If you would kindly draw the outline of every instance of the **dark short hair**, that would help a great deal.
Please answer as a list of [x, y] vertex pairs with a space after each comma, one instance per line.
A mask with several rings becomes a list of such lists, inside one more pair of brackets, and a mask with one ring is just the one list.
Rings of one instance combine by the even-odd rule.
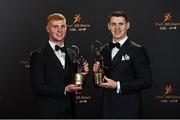
[[116, 17], [124, 17], [126, 22], [129, 22], [129, 18], [127, 13], [123, 11], [115, 11], [111, 13], [110, 12], [108, 19], [108, 24], [110, 22], [111, 18], [111, 17], [115, 16]]

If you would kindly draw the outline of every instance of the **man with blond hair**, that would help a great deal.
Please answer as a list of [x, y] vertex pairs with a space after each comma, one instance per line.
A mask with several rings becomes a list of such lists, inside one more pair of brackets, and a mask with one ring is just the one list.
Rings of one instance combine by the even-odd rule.
[[[31, 57], [30, 69], [30, 73], [33, 93], [34, 93], [35, 101], [35, 108], [36, 112], [35, 114], [35, 118], [72, 118], [74, 117], [73, 113], [73, 108], [74, 94], [72, 93], [82, 90], [82, 86], [76, 85], [73, 82], [73, 61], [71, 60], [70, 49], [65, 46], [64, 40], [67, 30], [66, 19], [63, 15], [58, 13], [55, 13], [48, 16], [47, 21], [46, 30], [49, 36], [49, 40], [47, 41], [45, 45], [36, 51], [34, 51]], [[84, 63], [83, 70], [84, 70], [82, 74], [86, 75], [89, 70], [88, 67], [88, 63]]]

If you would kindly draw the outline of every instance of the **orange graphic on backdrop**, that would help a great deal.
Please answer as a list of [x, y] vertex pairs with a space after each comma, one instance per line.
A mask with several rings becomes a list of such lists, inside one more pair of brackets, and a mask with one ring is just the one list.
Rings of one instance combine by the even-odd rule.
[[74, 17], [74, 21], [73, 24], [77, 23], [78, 21], [79, 23], [81, 19], [80, 14], [76, 14]]
[[164, 22], [169, 21], [171, 21], [172, 17], [170, 12], [166, 13], [165, 12], [164, 18]]
[[171, 94], [173, 90], [171, 85], [167, 85], [165, 88], [165, 95], [170, 94]]

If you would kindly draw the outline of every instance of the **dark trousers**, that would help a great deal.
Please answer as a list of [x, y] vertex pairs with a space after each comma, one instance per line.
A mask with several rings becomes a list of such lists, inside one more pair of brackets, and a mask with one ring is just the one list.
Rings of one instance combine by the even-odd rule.
[[58, 112], [57, 116], [55, 117], [58, 119], [70, 119], [74, 118], [73, 112], [69, 110], [66, 110], [62, 112]]

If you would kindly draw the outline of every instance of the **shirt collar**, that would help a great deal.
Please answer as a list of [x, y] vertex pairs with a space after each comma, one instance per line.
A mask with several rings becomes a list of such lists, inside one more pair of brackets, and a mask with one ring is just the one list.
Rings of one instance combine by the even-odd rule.
[[[120, 42], [121, 47], [123, 45], [128, 38], [128, 36], [126, 36], [122, 39], [119, 39], [115, 41], [113, 38], [113, 43], [117, 43], [118, 42], [119, 44]], [[116, 41], [117, 41], [117, 42], [116, 42]]]
[[[56, 44], [50, 40], [48, 41], [53, 50], [55, 51], [55, 46]], [[57, 46], [64, 47], [64, 43], [60, 46], [60, 45]]]

